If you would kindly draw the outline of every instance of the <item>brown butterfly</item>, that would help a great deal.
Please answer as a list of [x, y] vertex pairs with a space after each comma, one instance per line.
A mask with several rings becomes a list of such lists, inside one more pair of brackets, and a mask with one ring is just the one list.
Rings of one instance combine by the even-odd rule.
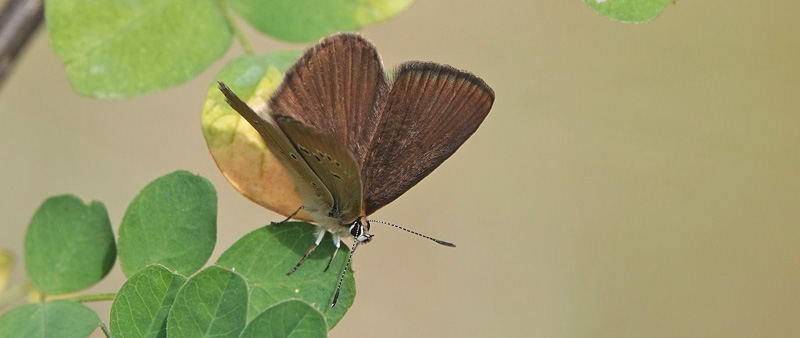
[[[430, 173], [452, 154], [474, 133], [491, 109], [495, 93], [484, 81], [471, 73], [433, 62], [407, 61], [398, 67], [391, 85], [374, 45], [358, 34], [340, 33], [325, 38], [308, 50], [287, 72], [282, 83], [270, 99], [266, 112], [258, 114], [240, 99], [223, 83], [218, 84], [229, 104], [257, 130], [270, 150], [287, 170], [303, 203], [299, 208], [307, 211], [318, 226], [316, 241], [288, 274], [294, 272], [323, 239], [325, 232], [331, 232], [337, 251], [341, 237], [354, 236], [350, 259], [359, 243], [368, 243], [372, 238], [366, 217], [397, 198]], [[350, 262], [348, 258], [331, 305], [336, 305], [342, 280]], [[449, 246], [456, 246], [451, 243], [431, 238], [389, 223], [382, 222]]]

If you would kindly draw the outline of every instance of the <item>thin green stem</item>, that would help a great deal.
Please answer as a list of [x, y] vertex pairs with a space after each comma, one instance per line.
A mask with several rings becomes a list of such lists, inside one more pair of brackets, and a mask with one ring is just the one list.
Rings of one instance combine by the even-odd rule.
[[[0, 295], [0, 309], [4, 308], [22, 298], [34, 289], [30, 281], [24, 281], [24, 282], [14, 285], [5, 292]], [[101, 294], [79, 295], [62, 298], [58, 297], [58, 299], [65, 299], [83, 303], [87, 302], [108, 301], [113, 300], [116, 294], [114, 293], [107, 293], [105, 294]], [[44, 302], [47, 298], [45, 294], [40, 294], [39, 302]]]
[[99, 326], [104, 334], [106, 338], [111, 338], [112, 336], [109, 329], [108, 328], [103, 322], [100, 322]]
[[30, 281], [28, 280], [15, 285], [14, 285], [5, 292], [0, 295], [0, 309], [4, 308], [9, 305], [13, 303], [24, 296], [30, 291], [34, 289]]
[[234, 19], [228, 6], [221, 0], [217, 0], [217, 3], [222, 13], [224, 14], [227, 21], [237, 39], [242, 46], [246, 53], [251, 55], [255, 55], [255, 53], [246, 37], [236, 23], [235, 19]]
[[116, 294], [114, 293], [108, 293], [104, 294], [99, 294], [81, 295], [65, 298], [63, 299], [71, 300], [82, 303], [89, 302], [106, 301], [113, 300]]

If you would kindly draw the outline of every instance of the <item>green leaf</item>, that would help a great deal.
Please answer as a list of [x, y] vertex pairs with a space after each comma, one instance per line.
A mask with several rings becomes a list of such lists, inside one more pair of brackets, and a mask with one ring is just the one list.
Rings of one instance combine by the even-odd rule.
[[212, 266], [201, 271], [187, 281], [179, 290], [168, 318], [167, 329], [169, 337], [238, 337], [240, 333], [245, 327], [246, 319], [248, 291], [246, 281], [238, 274], [219, 267]]
[[[201, 124], [209, 150], [223, 174], [240, 193], [262, 206], [284, 215], [288, 215], [295, 211], [302, 202], [297, 195], [289, 177], [282, 165], [270, 153], [257, 131], [226, 103], [215, 81], [209, 89], [207, 98], [203, 108]], [[217, 79], [226, 83], [239, 96], [253, 106], [263, 105], [281, 82], [285, 71], [301, 54], [296, 51], [283, 51], [257, 57], [247, 56], [236, 59], [227, 65], [219, 74]]]
[[49, 33], [54, 50], [66, 66], [68, 77], [77, 91], [82, 94], [99, 98], [121, 98], [130, 97], [180, 84], [203, 71], [229, 48], [232, 38], [231, 28], [215, 0], [142, 0], [117, 1], [74, 0], [46, 0], [45, 16]]
[[139, 271], [129, 278], [116, 295], [111, 308], [110, 321], [110, 328], [115, 338], [136, 337], [166, 337], [166, 330], [167, 316], [173, 304], [177, 291], [185, 282], [186, 278], [173, 272], [161, 265], [150, 265]]
[[338, 281], [349, 252], [344, 244], [328, 271], [323, 271], [334, 249], [332, 242], [327, 237], [295, 273], [290, 276], [285, 275], [298, 261], [315, 240], [313, 233], [315, 226], [307, 223], [286, 223], [284, 224], [264, 227], [247, 234], [222, 254], [216, 264], [233, 270], [245, 277], [250, 287], [250, 307], [247, 314], [249, 320], [275, 304], [290, 299], [301, 299], [325, 315], [329, 329], [334, 327], [352, 305], [355, 294], [355, 283], [351, 269], [348, 270], [337, 305], [331, 309], [331, 304]]
[[387, 20], [406, 10], [412, 4], [413, 0], [328, 0], [324, 1], [310, 0], [274, 0], [270, 1], [252, 0], [228, 0], [230, 6], [257, 29], [262, 32], [282, 40], [300, 42], [311, 42], [334, 32], [358, 30], [367, 25]]
[[184, 171], [177, 171], [157, 179], [146, 186], [136, 197], [126, 211], [119, 229], [119, 247], [120, 265], [126, 276], [130, 276], [141, 268], [153, 263], [160, 263], [182, 275], [190, 275], [202, 267], [211, 255], [216, 239], [217, 201], [216, 191], [207, 179]]
[[[257, 90], [264, 99], [268, 99], [272, 92], [282, 80], [284, 72], [299, 58], [302, 52], [298, 50], [284, 50], [265, 54], [261, 56], [257, 56], [247, 55], [239, 57], [229, 62], [220, 72], [217, 76], [216, 80], [225, 82], [229, 87], [241, 97], [246, 98], [252, 97]], [[215, 81], [209, 88], [209, 98], [213, 97], [219, 99], [221, 103], [227, 106], [223, 95], [221, 94]], [[265, 81], [272, 85], [264, 89]]]
[[584, 0], [588, 5], [600, 14], [605, 17], [625, 22], [644, 22], [649, 21], [660, 15], [666, 6], [675, 0]]
[[93, 285], [102, 279], [112, 267], [115, 259], [116, 249], [110, 222], [105, 206], [100, 202], [94, 201], [87, 205], [74, 195], [62, 195], [48, 198], [36, 212], [28, 228], [25, 239], [25, 264], [28, 274], [37, 290], [46, 294], [60, 294], [78, 291]]
[[84, 338], [90, 335], [98, 326], [100, 322], [99, 318], [95, 312], [83, 305], [75, 302], [62, 300], [43, 303], [38, 303], [23, 305], [0, 316], [0, 337], [45, 337], [62, 338], [79, 337]]
[[327, 330], [324, 317], [321, 313], [305, 302], [298, 300], [289, 300], [284, 302], [276, 304], [257, 316], [250, 322], [242, 333], [240, 337], [245, 338], [274, 338], [293, 337], [302, 338], [327, 337]]

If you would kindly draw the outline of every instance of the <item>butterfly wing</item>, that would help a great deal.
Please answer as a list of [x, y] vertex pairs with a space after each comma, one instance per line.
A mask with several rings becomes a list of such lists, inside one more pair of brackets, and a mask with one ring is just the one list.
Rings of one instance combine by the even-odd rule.
[[357, 162], [362, 165], [368, 142], [373, 136], [379, 119], [380, 105], [384, 102], [389, 86], [379, 55], [371, 43], [357, 34], [341, 33], [322, 39], [317, 45], [310, 49], [288, 70], [282, 83], [273, 95], [269, 103], [270, 111], [275, 114], [288, 116], [345, 146], [353, 155]]
[[257, 130], [262, 137], [267, 147], [287, 170], [299, 195], [303, 201], [304, 207], [310, 212], [329, 211], [334, 205], [333, 197], [321, 180], [314, 173], [298, 152], [286, 139], [279, 129], [261, 117], [227, 87], [224, 83], [220, 82], [219, 87], [231, 107], [235, 110]]
[[397, 198], [431, 172], [450, 156], [475, 132], [490, 110], [494, 100], [494, 92], [485, 82], [473, 74], [448, 66], [430, 62], [406, 62], [399, 67], [374, 137], [369, 147], [362, 170], [362, 175], [365, 195], [364, 208], [367, 216]]
[[277, 124], [316, 175], [331, 194], [333, 199], [333, 206], [328, 216], [338, 219], [339, 224], [350, 224], [359, 217], [362, 209], [362, 186], [359, 168], [350, 152], [341, 145], [330, 138], [317, 132], [313, 129], [287, 116], [278, 115], [273, 117]]

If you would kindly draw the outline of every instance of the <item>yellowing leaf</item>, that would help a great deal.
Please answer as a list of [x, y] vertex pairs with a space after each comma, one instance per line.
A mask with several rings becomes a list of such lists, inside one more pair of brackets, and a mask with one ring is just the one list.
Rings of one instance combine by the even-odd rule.
[[[222, 173], [237, 191], [256, 203], [285, 216], [292, 214], [303, 203], [296, 192], [287, 172], [265, 145], [258, 132], [249, 125], [236, 111], [229, 107], [219, 90], [217, 84], [213, 83], [209, 89], [202, 113], [202, 127], [209, 150]], [[218, 80], [225, 82], [233, 91], [257, 111], [264, 109], [269, 97], [282, 81], [284, 71], [300, 55], [297, 51], [271, 53], [261, 57], [245, 56], [232, 61], [218, 76]], [[302, 211], [295, 217], [302, 220], [310, 220], [306, 212]]]
[[11, 273], [13, 269], [13, 257], [10, 252], [4, 250], [0, 250], [0, 293], [5, 290], [8, 285], [10, 278]]

